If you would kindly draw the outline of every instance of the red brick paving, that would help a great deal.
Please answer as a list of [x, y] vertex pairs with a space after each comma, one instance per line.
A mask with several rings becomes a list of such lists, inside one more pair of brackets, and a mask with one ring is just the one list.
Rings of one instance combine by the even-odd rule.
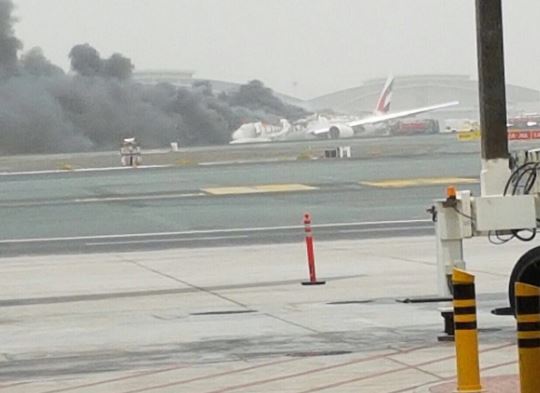
[[[518, 376], [514, 375], [507, 375], [505, 376], [501, 376], [482, 378], [482, 386], [486, 393], [519, 393], [519, 381]], [[437, 386], [431, 387], [429, 391], [432, 393], [447, 393], [456, 391], [456, 385], [455, 381], [449, 383], [445, 383]]]

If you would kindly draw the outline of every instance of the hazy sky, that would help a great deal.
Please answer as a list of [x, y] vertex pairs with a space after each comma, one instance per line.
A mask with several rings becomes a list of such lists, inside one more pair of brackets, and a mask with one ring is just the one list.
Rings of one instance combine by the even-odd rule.
[[[306, 98], [361, 84], [365, 79], [395, 74], [456, 73], [476, 76], [476, 58], [474, 0], [14, 0], [19, 21], [15, 30], [27, 49], [39, 45], [53, 62], [68, 70], [67, 54], [73, 45], [87, 42], [96, 47], [104, 57], [117, 51], [131, 58], [138, 69], [186, 69], [195, 71], [197, 77], [242, 82], [257, 78], [278, 91]], [[540, 89], [540, 0], [503, 0], [505, 16], [505, 46], [508, 82]]]

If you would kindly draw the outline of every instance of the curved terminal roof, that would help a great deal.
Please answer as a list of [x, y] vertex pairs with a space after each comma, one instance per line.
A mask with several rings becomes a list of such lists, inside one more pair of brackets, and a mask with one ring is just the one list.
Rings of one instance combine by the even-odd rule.
[[[438, 113], [442, 113], [447, 117], [453, 115], [464, 115], [461, 117], [477, 117], [478, 109], [478, 82], [465, 75], [416, 75], [414, 76], [399, 76], [395, 78], [391, 110], [398, 110], [431, 105], [444, 102], [458, 100], [460, 105]], [[315, 98], [308, 101], [309, 108], [313, 110], [331, 109], [339, 112], [359, 114], [373, 111], [376, 102], [385, 81], [384, 77], [367, 81], [360, 86], [343, 90]], [[524, 87], [508, 84], [507, 89], [507, 98], [509, 111], [540, 111], [540, 91]]]

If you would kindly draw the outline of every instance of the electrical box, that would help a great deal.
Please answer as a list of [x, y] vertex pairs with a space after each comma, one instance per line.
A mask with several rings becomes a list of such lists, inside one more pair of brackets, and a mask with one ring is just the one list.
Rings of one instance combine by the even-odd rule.
[[487, 196], [474, 198], [473, 203], [475, 226], [476, 231], [481, 232], [485, 232], [497, 230], [530, 229], [536, 228], [536, 216], [535, 199], [533, 195], [518, 195], [514, 196]]

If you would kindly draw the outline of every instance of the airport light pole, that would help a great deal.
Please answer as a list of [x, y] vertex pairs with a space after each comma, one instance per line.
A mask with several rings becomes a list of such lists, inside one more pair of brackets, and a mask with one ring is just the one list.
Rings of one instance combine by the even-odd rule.
[[[476, 27], [479, 85], [479, 97], [481, 136], [481, 155], [482, 167], [480, 177], [482, 197], [502, 197], [506, 183], [510, 176], [506, 111], [506, 96], [504, 66], [502, 10], [502, 0], [476, 0]], [[443, 297], [449, 295], [449, 278], [454, 267], [465, 270], [466, 266], [463, 255], [463, 239], [485, 234], [494, 229], [535, 227], [534, 212], [531, 216], [532, 222], [523, 224], [510, 222], [506, 223], [506, 217], [496, 220], [490, 220], [486, 223], [486, 217], [497, 216], [504, 211], [509, 211], [508, 203], [499, 199], [493, 199], [483, 205], [488, 205], [487, 209], [479, 210], [481, 199], [477, 204], [469, 191], [462, 191], [457, 195], [453, 195], [445, 200], [435, 200], [435, 210], [438, 270], [438, 294]], [[516, 217], [521, 216], [516, 211]]]
[[477, 49], [479, 82], [479, 96], [481, 139], [481, 154], [482, 162], [481, 183], [482, 195], [501, 195], [506, 181], [510, 175], [507, 126], [505, 77], [503, 38], [502, 0], [476, 0]]

